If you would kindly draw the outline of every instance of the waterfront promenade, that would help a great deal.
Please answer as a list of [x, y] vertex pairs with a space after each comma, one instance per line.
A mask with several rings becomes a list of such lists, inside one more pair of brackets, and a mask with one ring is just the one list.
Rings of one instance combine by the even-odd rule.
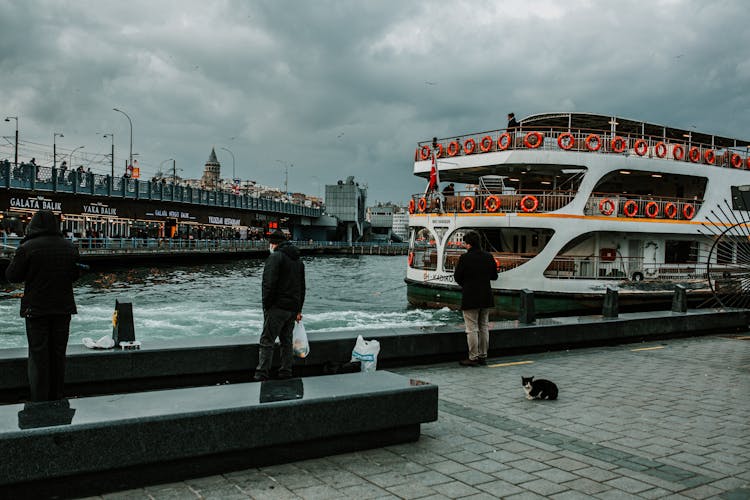
[[[433, 499], [458, 498], [482, 499], [499, 498], [588, 498], [611, 499], [644, 498], [701, 498], [750, 499], [750, 335], [742, 333], [506, 357], [491, 358], [487, 367], [467, 368], [451, 363], [395, 369], [395, 372], [440, 385], [440, 410], [438, 422], [423, 425], [419, 442], [201, 478], [103, 495], [106, 499], [175, 498], [240, 499], [416, 498]], [[521, 375], [550, 378], [560, 387], [559, 401], [526, 401], [520, 382]]]

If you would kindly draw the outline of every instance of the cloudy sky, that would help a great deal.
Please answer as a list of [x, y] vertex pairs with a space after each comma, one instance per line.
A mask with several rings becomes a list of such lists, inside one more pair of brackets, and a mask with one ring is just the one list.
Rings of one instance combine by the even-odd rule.
[[[0, 0], [0, 115], [19, 117], [21, 159], [35, 156], [39, 164], [52, 164], [53, 133], [64, 133], [56, 139], [58, 152], [66, 155], [81, 145], [73, 160], [104, 174], [109, 171], [110, 140], [100, 134], [114, 133], [118, 174], [129, 154], [129, 125], [126, 117], [111, 108], [124, 110], [133, 122], [133, 149], [146, 176], [171, 168], [171, 157], [185, 177], [199, 177], [214, 146], [226, 177], [231, 177], [233, 152], [237, 177], [282, 187], [287, 165], [289, 189], [318, 195], [323, 185], [352, 175], [369, 186], [369, 201], [404, 201], [409, 193], [424, 190], [424, 182], [412, 176], [413, 154], [418, 140], [504, 128], [509, 110], [521, 117], [547, 111], [581, 111], [610, 114], [750, 140], [750, 10], [743, 0], [533, 1], [300, 0], [238, 1], [44, 1]], [[15, 121], [1, 122], [0, 158], [12, 157]]]

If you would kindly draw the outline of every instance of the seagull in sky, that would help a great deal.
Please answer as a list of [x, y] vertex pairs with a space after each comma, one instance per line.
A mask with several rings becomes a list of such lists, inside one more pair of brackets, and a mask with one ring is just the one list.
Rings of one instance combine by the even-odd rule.
[[434, 85], [432, 86], [436, 85], [436, 82], [428, 81], [423, 82], [428, 85]]

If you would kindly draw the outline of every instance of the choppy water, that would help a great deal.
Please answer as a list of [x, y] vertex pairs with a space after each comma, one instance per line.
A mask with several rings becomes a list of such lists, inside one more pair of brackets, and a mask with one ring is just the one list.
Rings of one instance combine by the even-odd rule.
[[[218, 337], [238, 337], [260, 333], [262, 326], [261, 295], [263, 260], [243, 260], [196, 266], [167, 266], [122, 270], [106, 273], [88, 273], [76, 284], [75, 293], [78, 310], [71, 323], [70, 344], [79, 344], [83, 337], [99, 338], [112, 332], [111, 320], [115, 299], [132, 301], [137, 339], [146, 342], [150, 339], [209, 336]], [[407, 258], [388, 256], [326, 256], [304, 258], [308, 289], [303, 314], [307, 332], [446, 325], [461, 322], [458, 313], [445, 310], [412, 309], [407, 306], [406, 291], [403, 280]], [[22, 288], [0, 284], [0, 348], [27, 346], [24, 320], [18, 314]]]

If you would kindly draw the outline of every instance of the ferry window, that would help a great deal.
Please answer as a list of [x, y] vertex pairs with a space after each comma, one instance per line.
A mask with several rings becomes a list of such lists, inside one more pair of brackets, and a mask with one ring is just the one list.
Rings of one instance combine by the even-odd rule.
[[410, 267], [415, 269], [432, 270], [437, 270], [437, 245], [435, 237], [428, 228], [423, 228], [416, 227], [412, 229], [412, 234], [409, 260], [411, 261]]
[[449, 273], [454, 270], [459, 257], [465, 250], [462, 244], [464, 234], [470, 230], [476, 231], [481, 237], [483, 249], [491, 253], [498, 264], [498, 270], [502, 272], [515, 268], [529, 260], [542, 251], [553, 235], [554, 231], [549, 229], [523, 229], [519, 228], [511, 229], [485, 228], [463, 228], [453, 232], [448, 238], [444, 253], [443, 269]]
[[665, 263], [696, 263], [698, 259], [698, 242], [692, 241], [667, 240], [665, 247]]

